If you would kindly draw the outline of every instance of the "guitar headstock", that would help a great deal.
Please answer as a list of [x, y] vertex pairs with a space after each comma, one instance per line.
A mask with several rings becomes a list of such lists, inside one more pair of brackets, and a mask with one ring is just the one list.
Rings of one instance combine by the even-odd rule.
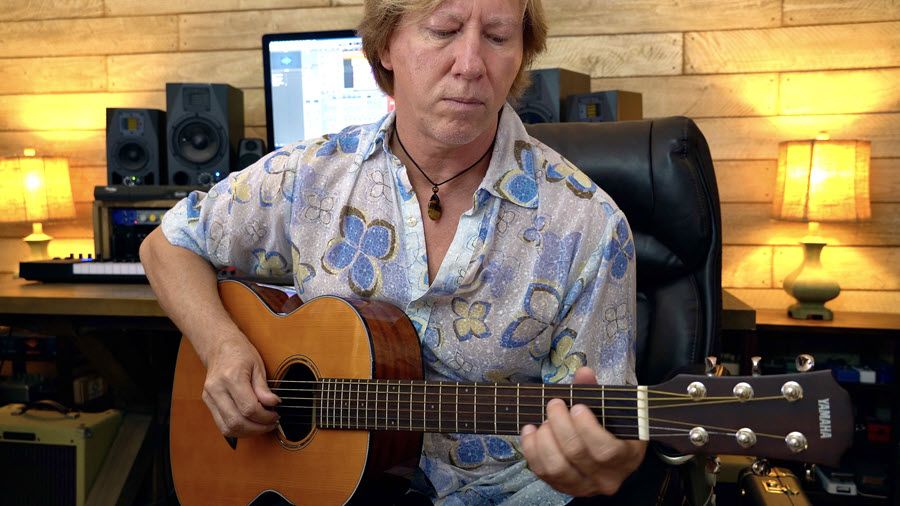
[[853, 415], [848, 393], [838, 385], [828, 370], [804, 373], [763, 376], [722, 376], [680, 375], [662, 384], [648, 388], [650, 438], [681, 453], [730, 454], [757, 456], [837, 466], [841, 455], [851, 445], [853, 432]]

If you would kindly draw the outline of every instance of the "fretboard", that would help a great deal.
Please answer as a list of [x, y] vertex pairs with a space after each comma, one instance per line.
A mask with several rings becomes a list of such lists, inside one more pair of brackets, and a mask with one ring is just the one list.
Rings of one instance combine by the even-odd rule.
[[619, 437], [638, 438], [640, 402], [638, 387], [627, 386], [512, 384], [372, 380], [323, 379], [315, 384], [314, 417], [320, 428], [367, 430], [395, 430], [446, 433], [519, 434], [523, 425], [542, 423], [546, 417], [546, 405], [552, 398], [561, 399], [569, 407], [579, 404], [588, 406], [602, 425]]

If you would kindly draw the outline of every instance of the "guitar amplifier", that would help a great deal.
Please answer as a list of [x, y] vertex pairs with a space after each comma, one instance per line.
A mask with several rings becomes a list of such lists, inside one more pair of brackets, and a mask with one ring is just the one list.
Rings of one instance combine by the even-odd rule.
[[15, 505], [46, 505], [82, 506], [95, 479], [108, 450], [116, 436], [122, 417], [121, 412], [114, 410], [97, 413], [61, 412], [31, 409], [23, 412], [24, 404], [10, 404], [0, 408], [0, 492], [0, 503]]

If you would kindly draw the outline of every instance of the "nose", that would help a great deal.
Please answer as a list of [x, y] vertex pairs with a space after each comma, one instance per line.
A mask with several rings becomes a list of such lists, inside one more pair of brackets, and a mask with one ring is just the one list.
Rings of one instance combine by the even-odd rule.
[[480, 78], [485, 72], [486, 66], [482, 52], [484, 40], [479, 30], [474, 27], [470, 27], [463, 32], [457, 39], [455, 59], [453, 69], [453, 73], [465, 79], [472, 80]]

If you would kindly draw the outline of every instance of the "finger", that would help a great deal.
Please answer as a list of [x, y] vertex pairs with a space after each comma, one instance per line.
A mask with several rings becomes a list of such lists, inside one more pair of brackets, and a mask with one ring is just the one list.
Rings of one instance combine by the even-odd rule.
[[203, 393], [203, 399], [213, 416], [216, 423], [223, 435], [237, 437], [268, 432], [275, 427], [274, 423], [259, 423], [249, 419], [241, 414], [229, 392], [222, 386], [206, 387]]
[[[552, 429], [552, 433], [558, 448], [570, 465], [575, 467], [582, 475], [590, 476], [599, 471], [599, 466], [591, 457], [591, 453], [581, 435], [583, 429], [575, 426], [573, 418], [574, 408], [572, 414], [563, 402], [555, 399], [548, 403], [547, 411], [548, 415], [548, 423]], [[576, 405], [581, 409], [587, 409], [582, 405]]]
[[258, 424], [267, 425], [271, 425], [278, 421], [278, 414], [274, 411], [266, 409], [260, 401], [257, 395], [256, 390], [251, 383], [253, 375], [251, 371], [250, 378], [240, 376], [235, 380], [229, 382], [227, 390], [237, 411], [242, 417]]
[[568, 459], [561, 448], [551, 420], [560, 417], [569, 417], [568, 411], [562, 400], [555, 399], [548, 403], [548, 421], [541, 425], [535, 433], [535, 446], [537, 459], [540, 463], [541, 474], [535, 473], [560, 491], [569, 492], [580, 489], [583, 483], [587, 480], [587, 476], [580, 472]]
[[572, 383], [575, 384], [597, 384], [596, 375], [594, 371], [589, 367], [581, 367], [576, 370]]
[[620, 446], [622, 442], [600, 424], [593, 412], [586, 405], [578, 404], [571, 409], [571, 418], [574, 428], [579, 435], [587, 451], [589, 459], [601, 466], [606, 463]]
[[260, 366], [261, 367], [254, 367], [251, 374], [251, 385], [257, 398], [262, 405], [268, 407], [274, 407], [281, 403], [281, 399], [277, 395], [273, 393], [269, 387], [264, 368]]

